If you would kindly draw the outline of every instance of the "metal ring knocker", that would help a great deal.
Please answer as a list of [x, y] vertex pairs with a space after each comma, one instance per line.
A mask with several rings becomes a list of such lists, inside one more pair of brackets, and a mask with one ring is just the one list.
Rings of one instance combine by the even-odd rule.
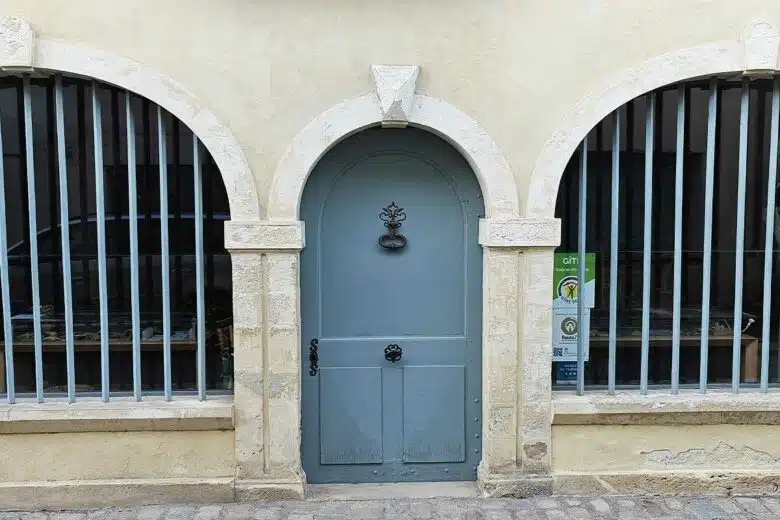
[[406, 237], [398, 232], [402, 222], [406, 219], [406, 215], [403, 211], [403, 208], [398, 207], [393, 201], [389, 206], [383, 208], [379, 215], [380, 220], [382, 220], [387, 231], [379, 237], [379, 245], [384, 248], [393, 250], [404, 248], [407, 242]]
[[395, 344], [390, 344], [384, 349], [385, 359], [394, 363], [400, 360], [402, 356], [403, 350], [399, 345]]

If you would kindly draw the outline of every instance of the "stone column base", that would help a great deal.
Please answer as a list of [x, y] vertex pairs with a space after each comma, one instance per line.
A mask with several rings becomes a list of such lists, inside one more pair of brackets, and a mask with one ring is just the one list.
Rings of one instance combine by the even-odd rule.
[[238, 479], [235, 483], [235, 500], [241, 502], [247, 502], [265, 500], [303, 500], [305, 493], [303, 480], [249, 479]]
[[487, 474], [479, 470], [477, 484], [484, 497], [491, 498], [500, 498], [504, 497], [519, 498], [527, 498], [535, 496], [548, 496], [553, 494], [553, 478], [549, 475], [534, 475], [518, 471], [510, 473]]

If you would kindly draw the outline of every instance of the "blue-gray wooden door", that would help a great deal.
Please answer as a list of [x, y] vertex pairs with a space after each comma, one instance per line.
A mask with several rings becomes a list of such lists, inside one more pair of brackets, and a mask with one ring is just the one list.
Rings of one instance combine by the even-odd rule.
[[[301, 217], [305, 221], [306, 246], [301, 255], [302, 315], [302, 461], [309, 483], [474, 480], [481, 453], [481, 308], [482, 251], [478, 243], [478, 218], [484, 214], [481, 192], [472, 170], [456, 150], [434, 135], [415, 129], [375, 129], [366, 130], [340, 143], [322, 159], [310, 176], [302, 196]], [[379, 217], [381, 210], [394, 201], [407, 215], [398, 231], [408, 239], [404, 248], [392, 250], [379, 247], [378, 238], [387, 231]], [[310, 375], [310, 340], [317, 338], [319, 365], [316, 375]], [[402, 347], [402, 358], [394, 363], [384, 357], [388, 343]]]

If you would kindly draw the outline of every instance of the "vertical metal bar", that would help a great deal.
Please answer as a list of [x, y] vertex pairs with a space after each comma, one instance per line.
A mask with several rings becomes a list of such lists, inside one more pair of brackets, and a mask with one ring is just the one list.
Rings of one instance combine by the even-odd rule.
[[109, 402], [109, 344], [107, 274], [106, 259], [105, 205], [104, 172], [101, 105], [98, 94], [98, 83], [92, 82], [92, 104], [95, 180], [97, 223], [97, 242], [99, 290], [100, 322], [101, 381], [101, 393], [103, 401]]
[[714, 185], [714, 177], [717, 148], [716, 132], [718, 111], [719, 89], [718, 79], [713, 79], [710, 84], [708, 107], [706, 158], [704, 216], [702, 298], [702, 307], [699, 386], [701, 393], [706, 393], [708, 381], [708, 346], [710, 323], [711, 278], [712, 256], [712, 224]]
[[755, 173], [755, 180], [753, 183], [753, 196], [756, 202], [749, 205], [752, 212], [751, 220], [752, 228], [750, 233], [751, 239], [751, 245], [749, 249], [761, 250], [761, 219], [762, 205], [757, 202], [764, 198], [763, 189], [763, 168], [765, 152], [766, 120], [766, 111], [767, 91], [760, 87], [756, 91], [757, 98], [756, 115], [755, 121], [756, 125], [755, 135], [759, 137], [753, 141], [754, 147], [754, 153], [749, 149], [748, 153], [755, 161], [755, 165], [751, 168]]
[[[727, 148], [723, 146], [723, 125], [718, 122], [723, 120], [722, 114], [723, 112], [723, 99], [724, 91], [728, 89], [727, 85], [725, 86], [719, 82], [719, 86], [717, 90], [715, 121], [715, 131], [714, 146], [715, 151], [714, 174], [714, 180], [720, 180], [723, 167], [723, 157], [728, 154]], [[721, 216], [721, 211], [714, 211], [712, 214], [712, 264], [711, 271], [717, 279], [720, 275], [722, 262], [719, 252], [720, 240], [720, 236], [722, 228], [720, 224]], [[711, 294], [710, 299], [716, 308], [720, 303], [721, 299], [728, 290], [722, 290], [719, 283], [711, 286]], [[721, 188], [721, 182], [715, 182], [713, 186], [713, 198], [714, 204], [720, 205], [722, 191]]]
[[42, 348], [41, 319], [38, 254], [36, 192], [36, 185], [33, 142], [31, 87], [29, 75], [24, 74], [23, 81], [25, 144], [27, 185], [27, 198], [29, 209], [28, 215], [30, 258], [32, 290], [33, 324], [35, 365], [36, 397], [38, 402], [43, 402], [43, 371]]
[[64, 296], [66, 339], [66, 362], [68, 402], [73, 403], [75, 399], [75, 363], [72, 282], [71, 269], [69, 215], [67, 164], [64, 117], [64, 98], [62, 76], [58, 75], [55, 78], [55, 111], [57, 152], [59, 181], [59, 199], [61, 231], [62, 269]]
[[168, 220], [169, 215], [168, 208], [167, 154], [166, 131], [162, 109], [158, 105], [157, 110], [159, 163], [160, 175], [160, 214], [161, 240], [162, 298], [163, 326], [164, 388], [165, 401], [170, 401], [172, 397], [171, 352], [170, 280], [169, 275], [169, 259]]
[[[118, 89], [112, 87], [111, 91], [112, 117], [112, 126], [111, 133], [112, 137], [113, 175], [117, 179], [121, 166], [121, 136], [120, 113], [119, 93]], [[122, 252], [117, 245], [121, 242], [115, 237], [109, 237], [110, 244], [114, 246], [112, 252], [115, 271], [116, 297], [115, 308], [124, 310], [125, 295], [123, 259]], [[120, 225], [123, 214], [122, 201], [122, 190], [118, 183], [114, 183], [113, 187], [114, 223], [110, 228], [118, 230]]]
[[682, 238], [683, 228], [682, 224], [684, 173], [685, 137], [685, 122], [686, 89], [683, 85], [678, 90], [676, 145], [675, 157], [676, 161], [675, 172], [675, 201], [674, 218], [673, 303], [672, 354], [671, 379], [671, 393], [676, 395], [679, 391], [680, 325], [681, 315], [682, 260]]
[[[25, 151], [26, 147], [25, 130], [25, 120], [24, 116], [25, 108], [24, 90], [23, 81], [20, 77], [17, 92], [17, 108], [18, 138], [20, 154], [20, 171], [26, 172], [28, 159]], [[20, 185], [20, 199], [22, 203], [22, 219], [29, 222], [29, 217], [30, 209], [27, 195], [29, 191], [27, 185], [28, 180], [26, 175], [22, 175]], [[33, 298], [32, 291], [32, 271], [24, 270], [24, 286], [25, 302], [31, 302]], [[21, 225], [21, 239], [24, 240], [28, 238], [27, 233], [29, 229]]]
[[615, 379], [617, 336], [618, 260], [620, 205], [620, 170], [619, 165], [621, 130], [621, 119], [620, 108], [614, 111], [614, 131], [612, 147], [611, 207], [610, 236], [610, 296], [609, 321], [608, 388], [610, 395], [615, 393]]
[[643, 395], [647, 394], [648, 388], [649, 344], [651, 293], [652, 238], [653, 186], [653, 158], [656, 92], [652, 92], [647, 97], [645, 129], [645, 161], [644, 184], [644, 217], [643, 250], [642, 321], [640, 380], [640, 391]]
[[742, 85], [740, 111], [739, 155], [736, 236], [735, 255], [735, 279], [733, 338], [732, 367], [732, 392], [739, 393], [740, 381], [741, 355], [742, 302], [743, 290], [745, 216], [745, 209], [747, 169], [748, 126], [749, 120], [749, 98], [750, 94], [749, 79], [743, 78]]
[[182, 194], [181, 183], [181, 157], [180, 134], [180, 123], [177, 118], [173, 118], [172, 132], [173, 148], [174, 182], [174, 201], [173, 211], [174, 215], [175, 231], [173, 235], [174, 263], [174, 301], [177, 309], [180, 309], [184, 297], [183, 292], [182, 261], [183, 248], [182, 247], [182, 209], [181, 198]]
[[[206, 295], [215, 295], [215, 276], [214, 261], [215, 255], [218, 251], [212, 249], [213, 240], [214, 218], [214, 200], [216, 191], [214, 188], [214, 173], [216, 169], [216, 164], [211, 155], [205, 150], [207, 158], [207, 167], [204, 173], [204, 178], [206, 189], [206, 196], [203, 201], [205, 213], [204, 240], [204, 248], [206, 253], [205, 262], [205, 277]], [[215, 331], [215, 316], [211, 306], [206, 305], [206, 329], [209, 331]]]
[[[662, 178], [663, 168], [665, 164], [664, 153], [664, 97], [666, 90], [657, 90], [655, 121], [655, 141], [654, 154], [655, 164], [661, 164], [661, 171], [659, 175], [654, 175], [653, 180], [653, 192], [655, 199], [662, 203], [664, 199], [665, 186]], [[662, 241], [661, 225], [662, 217], [662, 211], [657, 211], [652, 215], [653, 223], [653, 233], [652, 242], [659, 248], [665, 247]], [[656, 280], [660, 280], [662, 275], [662, 262], [651, 262], [653, 266], [652, 279]], [[654, 293], [651, 297], [651, 305], [662, 305], [660, 294], [660, 287], [656, 286], [653, 291]]]
[[774, 235], [778, 156], [778, 139], [780, 139], [780, 78], [775, 78], [773, 83], [771, 109], [770, 143], [768, 168], [765, 237], [764, 286], [762, 326], [762, 346], [760, 386], [762, 392], [767, 392], [769, 383], [769, 363], [771, 334], [770, 329], [772, 293], [772, 273], [774, 257]]
[[12, 312], [10, 300], [10, 285], [9, 275], [6, 218], [4, 168], [2, 134], [2, 115], [0, 112], [0, 269], [3, 322], [6, 388], [8, 404], [15, 404], [15, 385], [14, 374], [13, 339]]
[[[635, 176], [628, 175], [623, 180], [623, 189], [622, 191], [624, 200], [622, 201], [624, 218], [623, 233], [624, 240], [623, 265], [625, 270], [624, 289], [624, 293], [629, 300], [633, 300], [634, 287], [633, 278], [634, 264], [632, 236], [634, 236], [634, 182]], [[626, 148], [629, 161], [635, 146], [634, 137], [635, 113], [635, 101], [633, 100], [626, 104], [626, 119], [625, 123], [626, 131]]]
[[130, 92], [126, 90], [125, 97], [127, 147], [128, 207], [129, 213], [130, 267], [132, 339], [133, 385], [134, 398], [139, 402], [142, 398], [141, 363], [140, 293], [139, 276], [138, 219], [136, 143], [135, 124], [132, 108], [132, 98]]
[[[55, 111], [55, 78], [49, 78], [46, 83], [47, 142], [47, 158], [49, 198], [49, 215], [50, 229], [57, 230], [55, 234], [61, 234], [60, 226], [68, 224], [65, 222], [57, 222], [57, 170], [54, 166], [57, 162], [57, 141]], [[52, 284], [51, 291], [53, 295], [52, 299], [55, 309], [63, 309], [61, 271], [58, 271], [60, 260], [55, 260], [52, 265], [56, 268], [52, 270], [51, 279]], [[56, 258], [58, 252], [56, 244], [52, 244], [51, 254]]]
[[[148, 232], [153, 229], [153, 205], [151, 197], [151, 174], [152, 158], [151, 105], [149, 101], [144, 99], [142, 103], [143, 121], [144, 163], [144, 170], [145, 174], [142, 178], [142, 190], [141, 201], [145, 207], [144, 220], [143, 218], [144, 228]], [[152, 255], [145, 255], [144, 261], [145, 275], [145, 295], [146, 293], [145, 306], [147, 311], [151, 312], [154, 306], [154, 272], [153, 259]]]
[[[80, 81], [77, 87], [77, 115], [78, 137], [79, 144], [78, 151], [79, 183], [79, 208], [81, 220], [80, 226], [81, 246], [87, 246], [89, 242], [89, 224], [88, 220], [89, 212], [88, 208], [87, 161], [86, 96], [87, 96], [85, 84]], [[90, 259], [83, 254], [81, 262], [81, 275], [84, 281], [83, 286], [85, 290], [83, 304], [90, 308], [93, 304], [91, 293], [91, 274]]]
[[584, 346], [585, 338], [582, 325], [585, 317], [584, 298], [584, 291], [586, 268], [586, 248], [587, 230], [586, 226], [587, 216], [587, 168], [588, 146], [588, 136], [586, 135], [582, 142], [580, 186], [579, 193], [579, 220], [578, 243], [578, 292], [577, 315], [578, 325], [577, 346], [577, 394], [581, 396], [584, 392]]
[[197, 314], [196, 320], [197, 334], [197, 382], [199, 398], [203, 401], [206, 397], [206, 367], [205, 344], [205, 309], [204, 268], [203, 225], [202, 167], [198, 137], [193, 133], [193, 170], [195, 217], [196, 284]]

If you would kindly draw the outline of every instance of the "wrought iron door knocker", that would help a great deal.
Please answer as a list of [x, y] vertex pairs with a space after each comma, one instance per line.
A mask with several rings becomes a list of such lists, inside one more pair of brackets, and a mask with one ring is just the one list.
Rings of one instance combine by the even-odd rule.
[[406, 213], [393, 202], [388, 206], [383, 208], [379, 215], [380, 220], [384, 222], [387, 232], [383, 234], [379, 237], [379, 245], [384, 248], [389, 249], [400, 249], [406, 246], [407, 241], [406, 237], [398, 232], [402, 222], [406, 219]]

